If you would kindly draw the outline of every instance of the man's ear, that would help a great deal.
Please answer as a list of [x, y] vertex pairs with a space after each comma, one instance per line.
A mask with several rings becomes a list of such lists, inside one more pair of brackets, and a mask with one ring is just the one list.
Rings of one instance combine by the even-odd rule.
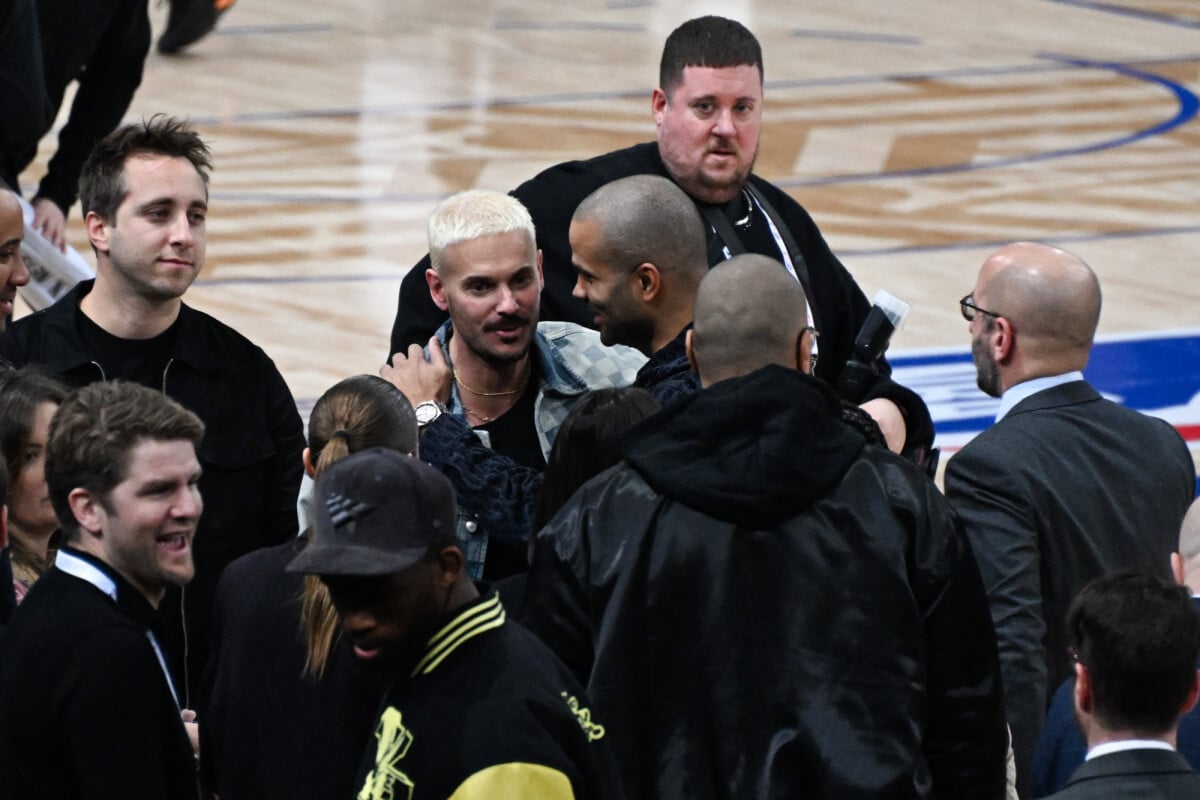
[[464, 567], [464, 560], [461, 550], [456, 546], [452, 545], [442, 548], [439, 552], [437, 558], [439, 570], [438, 582], [444, 587], [451, 587], [457, 582]]
[[0, 507], [0, 552], [8, 547], [9, 542], [8, 531], [8, 508], [6, 504]]
[[107, 255], [109, 251], [109, 244], [110, 226], [106, 219], [96, 212], [92, 211], [85, 216], [85, 225], [91, 245], [96, 251]]
[[79, 527], [81, 538], [89, 536], [99, 538], [103, 529], [103, 524], [106, 517], [106, 512], [97, 495], [86, 489], [77, 487], [68, 494], [68, 503]]
[[543, 251], [539, 248], [536, 252], [536, 263], [538, 278], [539, 290], [544, 288], [545, 284], [543, 272]]
[[1014, 353], [1015, 347], [1015, 330], [1010, 320], [1002, 316], [994, 319], [993, 329], [988, 335], [991, 341], [992, 355], [997, 363], [1008, 363]]
[[664, 112], [668, 99], [664, 91], [660, 88], [653, 89], [651, 104], [653, 117], [655, 121], [656, 127], [661, 126], [663, 120]]
[[305, 473], [311, 478], [315, 478], [315, 470], [311, 458], [311, 451], [309, 447], [305, 447], [302, 452], [302, 461]]
[[698, 375], [701, 373], [695, 356], [693, 338], [694, 329], [689, 328], [686, 333], [685, 340], [685, 351], [692, 371]]
[[805, 335], [811, 331], [807, 328], [801, 330], [801, 332], [797, 340], [796, 349], [797, 369], [804, 374], [811, 374], [812, 352], [813, 336]]
[[1200, 696], [1200, 669], [1194, 674], [1192, 684], [1187, 698], [1183, 706], [1180, 711], [1180, 716], [1187, 714], [1195, 707]]
[[1087, 670], [1082, 664], [1076, 663], [1074, 667], [1076, 679], [1074, 690], [1074, 702], [1077, 713], [1081, 712], [1088, 714], [1092, 713], [1094, 700], [1092, 690], [1090, 676]]
[[436, 270], [431, 267], [427, 269], [425, 275], [432, 299], [435, 305], [442, 311], [448, 311], [448, 301], [446, 295], [445, 286]]
[[654, 303], [662, 290], [662, 275], [656, 265], [647, 262], [640, 265], [633, 271], [633, 278], [635, 282], [635, 290], [642, 302], [646, 304]]

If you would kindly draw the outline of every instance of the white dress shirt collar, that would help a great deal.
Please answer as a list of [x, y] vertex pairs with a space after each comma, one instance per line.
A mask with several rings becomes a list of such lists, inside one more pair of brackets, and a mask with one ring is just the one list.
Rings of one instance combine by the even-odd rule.
[[1004, 418], [1017, 404], [1038, 392], [1071, 382], [1085, 380], [1081, 370], [1057, 375], [1039, 377], [1014, 385], [1004, 392], [995, 420], [997, 422]]
[[1164, 741], [1155, 739], [1131, 739], [1119, 741], [1103, 743], [1089, 750], [1084, 760], [1089, 760], [1113, 753], [1130, 750], [1141, 749], [1155, 749], [1172, 751], [1176, 750], [1170, 744]]

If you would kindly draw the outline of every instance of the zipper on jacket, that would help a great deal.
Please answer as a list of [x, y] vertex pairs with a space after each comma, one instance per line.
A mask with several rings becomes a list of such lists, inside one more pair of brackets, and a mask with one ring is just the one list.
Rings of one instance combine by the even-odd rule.
[[[191, 708], [190, 697], [191, 680], [190, 675], [190, 647], [186, 617], [185, 603], [186, 599], [186, 587], [181, 587], [180, 600], [180, 621], [183, 650], [182, 659], [184, 708]], [[175, 359], [170, 358], [163, 370], [161, 378], [161, 391], [164, 396], [169, 396], [167, 392], [167, 375]]]

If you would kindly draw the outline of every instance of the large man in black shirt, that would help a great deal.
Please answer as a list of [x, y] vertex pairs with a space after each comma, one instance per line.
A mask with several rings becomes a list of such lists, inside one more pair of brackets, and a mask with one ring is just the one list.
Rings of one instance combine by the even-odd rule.
[[[577, 205], [597, 188], [618, 178], [647, 173], [670, 177], [691, 196], [709, 224], [709, 263], [715, 265], [740, 252], [759, 253], [780, 260], [804, 287], [811, 301], [810, 324], [822, 331], [816, 374], [834, 387], [852, 354], [855, 337], [870, 309], [864, 294], [829, 248], [808, 213], [785, 192], [751, 173], [758, 149], [763, 98], [761, 48], [752, 33], [739, 23], [718, 17], [702, 17], [685, 22], [669, 36], [664, 46], [659, 81], [651, 99], [658, 139], [581, 162], [570, 162], [551, 167], [512, 192], [530, 210], [544, 257], [543, 320], [564, 320], [593, 325], [586, 303], [570, 295], [576, 280], [567, 233]], [[878, 421], [892, 448], [922, 459], [932, 441], [933, 429], [926, 405], [916, 394], [890, 380], [890, 367], [880, 358], [865, 396], [852, 398]], [[425, 282], [428, 258], [411, 269], [402, 284], [389, 353], [404, 352], [411, 343], [423, 344], [446, 316], [431, 301]]]

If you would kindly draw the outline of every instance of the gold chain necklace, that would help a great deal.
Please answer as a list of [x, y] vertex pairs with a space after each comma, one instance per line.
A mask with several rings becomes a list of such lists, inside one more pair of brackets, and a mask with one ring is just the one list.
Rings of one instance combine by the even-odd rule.
[[475, 417], [479, 422], [481, 424], [485, 425], [495, 420], [495, 418], [486, 416], [479, 413], [468, 407], [465, 403], [461, 403], [461, 397], [460, 399], [460, 403], [466, 415]]
[[[531, 370], [528, 367], [519, 385], [515, 389], [496, 392], [485, 392], [476, 390], [464, 383], [452, 368], [452, 376], [455, 381], [461, 388], [474, 395], [480, 397], [501, 397], [510, 396], [518, 394], [524, 390], [527, 384]], [[477, 414], [477, 417], [484, 419]]]

